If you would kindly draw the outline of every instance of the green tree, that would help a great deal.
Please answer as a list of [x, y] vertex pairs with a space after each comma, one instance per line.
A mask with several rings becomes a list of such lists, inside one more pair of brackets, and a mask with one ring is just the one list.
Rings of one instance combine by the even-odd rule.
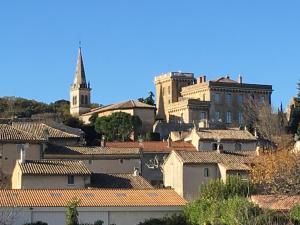
[[290, 214], [290, 216], [293, 221], [298, 224], [300, 224], [300, 205], [296, 205], [291, 209]]
[[151, 90], [148, 94], [148, 97], [144, 98], [139, 98], [138, 101], [151, 105], [155, 106], [155, 102], [154, 98], [155, 96]]
[[137, 225], [188, 225], [188, 223], [184, 215], [181, 214], [177, 215], [175, 214], [169, 217], [160, 218], [156, 218], [148, 219], [143, 222], [142, 222]]
[[79, 225], [78, 218], [79, 213], [78, 212], [77, 208], [80, 202], [81, 201], [75, 198], [73, 200], [68, 203], [68, 205], [66, 215], [66, 225]]
[[105, 116], [97, 118], [95, 124], [95, 128], [98, 133], [103, 134], [110, 140], [123, 140], [121, 141], [127, 140], [132, 132], [138, 132], [142, 124], [142, 123], [139, 117], [135, 116], [130, 116], [132, 115], [122, 112], [116, 112], [109, 116]]

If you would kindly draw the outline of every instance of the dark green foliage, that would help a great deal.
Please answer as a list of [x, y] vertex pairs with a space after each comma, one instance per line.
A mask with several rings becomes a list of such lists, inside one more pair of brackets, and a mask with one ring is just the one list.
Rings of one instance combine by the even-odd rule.
[[150, 132], [146, 133], [146, 141], [160, 141], [160, 133], [154, 132]]
[[170, 217], [165, 217], [161, 219], [148, 219], [143, 222], [142, 222], [137, 225], [188, 225], [187, 221], [185, 217], [186, 216], [179, 214], [181, 215], [173, 215]]
[[148, 97], [144, 98], [139, 98], [138, 101], [151, 105], [155, 106], [155, 102], [154, 97], [155, 96], [151, 90], [148, 95]]
[[49, 225], [47, 223], [39, 221], [32, 223], [26, 223], [23, 225]]
[[98, 220], [94, 222], [94, 225], [103, 225], [104, 222], [102, 220]]
[[77, 208], [79, 204], [80, 201], [76, 199], [74, 199], [70, 202], [69, 203], [67, 208], [66, 217], [66, 225], [79, 225], [78, 218], [78, 213]]
[[[142, 124], [142, 123], [139, 117], [135, 116], [130, 116], [132, 115], [122, 112], [116, 112], [109, 116], [100, 117], [96, 119], [95, 126], [95, 130], [102, 135], [103, 133], [107, 139], [110, 140], [119, 140], [123, 141], [129, 139], [129, 137], [132, 133], [133, 131], [138, 132]], [[137, 133], [134, 135], [138, 135]]]
[[300, 224], [300, 205], [296, 205], [291, 209], [290, 216], [291, 218], [295, 223]]

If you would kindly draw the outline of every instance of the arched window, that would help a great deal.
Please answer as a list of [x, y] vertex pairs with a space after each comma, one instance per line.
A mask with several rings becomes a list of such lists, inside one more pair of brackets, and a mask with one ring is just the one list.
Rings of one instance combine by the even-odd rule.
[[88, 96], [86, 94], [85, 99], [85, 103], [87, 106], [88, 102]]
[[81, 95], [80, 98], [80, 102], [83, 106], [84, 102], [84, 95]]
[[218, 146], [218, 144], [217, 143], [213, 143], [212, 146], [212, 150], [217, 150]]

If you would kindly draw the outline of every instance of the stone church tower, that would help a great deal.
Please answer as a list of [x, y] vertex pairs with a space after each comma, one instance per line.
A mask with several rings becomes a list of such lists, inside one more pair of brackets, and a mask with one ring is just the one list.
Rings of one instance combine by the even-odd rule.
[[70, 92], [70, 114], [77, 117], [84, 113], [89, 112], [90, 110], [91, 96], [91, 92], [90, 83], [86, 82], [85, 72], [83, 62], [81, 50], [81, 47], [79, 47], [78, 54], [76, 69], [74, 80], [73, 84], [71, 85]]

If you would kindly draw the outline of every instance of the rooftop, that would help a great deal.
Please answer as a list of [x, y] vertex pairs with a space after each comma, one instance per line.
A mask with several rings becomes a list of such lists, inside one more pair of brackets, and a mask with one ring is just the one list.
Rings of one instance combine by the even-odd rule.
[[96, 113], [98, 113], [115, 110], [124, 109], [133, 109], [137, 108], [150, 109], [155, 109], [155, 106], [149, 105], [144, 103], [137, 100], [128, 100], [128, 101], [112, 104], [107, 106], [101, 107], [94, 109], [89, 112], [83, 115], [88, 115]]
[[238, 165], [251, 163], [251, 156], [245, 154], [239, 153], [231, 153], [229, 152], [219, 153], [216, 151], [198, 151], [194, 152], [180, 151], [175, 151], [176, 154], [183, 163], [184, 164], [194, 164], [209, 163], [213, 163], [222, 164], [226, 167], [231, 168], [234, 166], [237, 167]]
[[91, 174], [90, 170], [86, 167], [82, 161], [63, 161], [65, 160], [58, 161], [52, 160], [54, 161], [46, 160], [27, 160], [23, 163], [17, 162], [23, 175], [89, 175]]
[[33, 135], [32, 133], [26, 132], [6, 124], [0, 124], [0, 142], [37, 142], [46, 141], [44, 138]]
[[80, 200], [79, 207], [161, 207], [173, 206], [182, 207], [188, 202], [182, 198], [172, 189], [150, 189], [140, 190], [130, 189], [126, 190], [116, 189], [84, 189], [82, 190], [0, 190], [0, 207], [66, 207], [68, 203], [73, 199], [76, 198]]
[[93, 188], [112, 189], [116, 188], [119, 189], [153, 189], [152, 185], [141, 176], [139, 175], [135, 176], [132, 174], [111, 174], [95, 173], [97, 174], [92, 174], [91, 179], [91, 184]]
[[64, 131], [53, 127], [44, 123], [38, 122], [15, 122], [11, 125], [15, 128], [25, 131], [41, 138], [45, 138], [49, 137], [50, 138], [80, 138], [80, 136], [75, 134]]
[[125, 147], [114, 147], [88, 146], [84, 146], [80, 147], [76, 146], [66, 146], [48, 145], [48, 147], [45, 152], [46, 155], [87, 155], [85, 156], [92, 155], [97, 155], [101, 156], [101, 155], [105, 156], [110, 155], [133, 155], [140, 156], [141, 153], [140, 148], [136, 147], [129, 147], [123, 146]]
[[168, 153], [172, 151], [173, 150], [195, 151], [197, 151], [196, 149], [191, 143], [187, 142], [180, 141], [176, 142], [171, 142], [170, 147], [168, 147], [168, 145], [167, 141], [145, 141], [143, 142], [107, 142], [106, 146], [111, 147], [118, 147], [118, 148], [122, 147], [141, 148], [143, 152], [157, 152]]
[[255, 141], [257, 140], [255, 136], [252, 135], [249, 131], [236, 129], [224, 129], [220, 130], [214, 129], [200, 129], [197, 133], [200, 139], [215, 140], [219, 139], [224, 140], [238, 140], [251, 141]]
[[300, 204], [300, 195], [291, 196], [281, 195], [253, 195], [255, 196], [251, 196], [251, 199], [254, 203], [260, 205], [258, 206], [265, 209], [269, 209], [279, 211], [289, 211], [294, 205], [299, 204]]

